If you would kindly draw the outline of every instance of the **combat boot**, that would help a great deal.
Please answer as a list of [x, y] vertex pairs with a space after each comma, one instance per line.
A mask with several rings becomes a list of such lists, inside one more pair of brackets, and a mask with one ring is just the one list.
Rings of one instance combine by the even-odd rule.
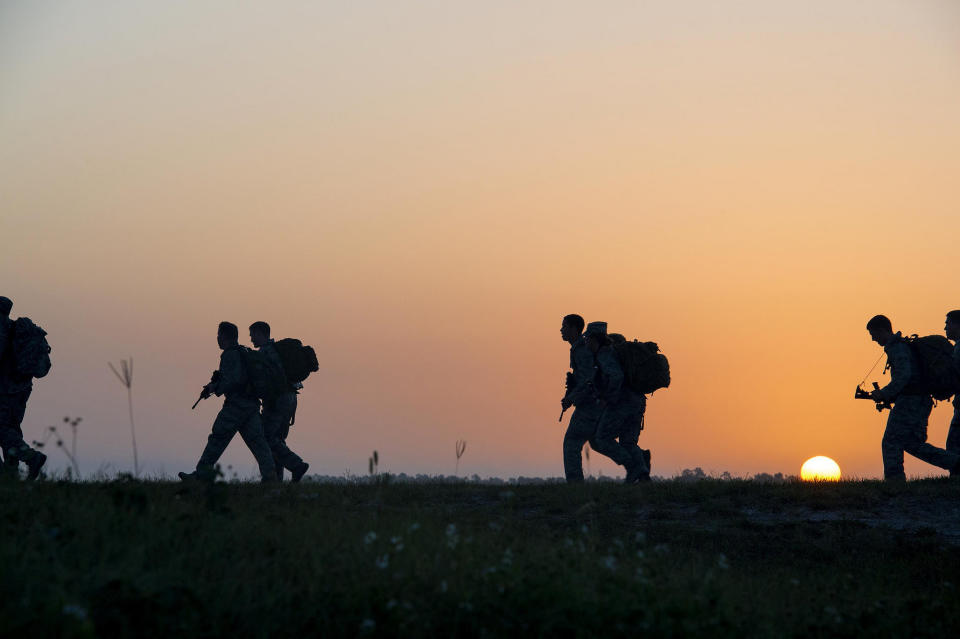
[[26, 479], [28, 481], [32, 481], [38, 478], [43, 467], [47, 460], [47, 456], [39, 451], [34, 451], [34, 454], [28, 462], [26, 462], [28, 467], [28, 473]]
[[295, 483], [299, 482], [306, 473], [310, 465], [306, 462], [302, 462], [296, 469], [291, 471], [292, 473], [292, 477], [291, 481]]
[[624, 483], [629, 484], [636, 483], [641, 480], [644, 470], [641, 464], [635, 463], [628, 468]]

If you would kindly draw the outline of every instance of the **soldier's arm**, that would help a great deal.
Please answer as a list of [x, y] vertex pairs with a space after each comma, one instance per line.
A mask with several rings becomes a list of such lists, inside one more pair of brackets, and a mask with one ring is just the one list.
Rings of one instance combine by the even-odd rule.
[[607, 383], [604, 389], [604, 395], [603, 399], [609, 403], [616, 403], [620, 397], [624, 376], [622, 369], [614, 356], [609, 350], [599, 352], [597, 362], [603, 373]]
[[242, 356], [236, 349], [222, 352], [219, 370], [220, 376], [213, 389], [216, 395], [222, 395], [228, 392], [238, 391], [243, 389], [246, 383], [246, 377], [243, 367]]
[[587, 348], [578, 348], [574, 353], [574, 385], [567, 391], [566, 398], [575, 404], [580, 402], [588, 398], [590, 393], [590, 384], [593, 380], [595, 373], [593, 354]]
[[900, 394], [910, 381], [914, 373], [910, 346], [903, 342], [894, 345], [889, 354], [891, 369], [891, 381], [877, 392], [877, 398], [886, 401], [892, 401]]

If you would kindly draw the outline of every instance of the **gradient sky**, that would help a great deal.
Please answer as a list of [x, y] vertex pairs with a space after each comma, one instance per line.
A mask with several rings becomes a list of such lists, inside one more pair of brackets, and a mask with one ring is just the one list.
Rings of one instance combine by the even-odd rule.
[[[569, 351], [558, 335], [562, 315], [575, 312], [632, 337], [657, 341], [671, 360], [674, 383], [652, 397], [641, 445], [653, 449], [653, 473], [668, 476], [698, 465], [709, 472], [798, 474], [802, 461], [819, 453], [836, 459], [847, 476], [880, 477], [883, 419], [852, 390], [881, 352], [863, 328], [870, 316], [884, 312], [906, 333], [940, 333], [945, 312], [960, 307], [960, 276], [955, 265], [960, 180], [960, 2], [904, 1], [393, 2], [5, 2], [0, 5], [0, 292], [50, 333], [54, 370], [36, 383], [23, 428], [29, 442], [66, 415], [83, 417], [78, 449], [82, 472], [132, 469], [125, 391], [106, 364], [132, 355], [140, 463], [149, 475], [193, 468], [217, 411], [217, 399], [189, 408], [217, 362], [216, 322], [269, 321], [277, 337], [296, 336], [317, 348], [322, 370], [309, 379], [289, 441], [320, 474], [363, 473], [374, 448], [387, 472], [453, 474], [455, 440], [468, 441], [460, 474], [562, 476], [559, 406]], [[933, 411], [928, 440], [942, 446], [952, 409], [946, 403]], [[222, 461], [249, 475], [254, 461], [238, 437]], [[939, 469], [908, 460], [907, 474], [940, 474]], [[623, 473], [594, 454], [592, 472]]]

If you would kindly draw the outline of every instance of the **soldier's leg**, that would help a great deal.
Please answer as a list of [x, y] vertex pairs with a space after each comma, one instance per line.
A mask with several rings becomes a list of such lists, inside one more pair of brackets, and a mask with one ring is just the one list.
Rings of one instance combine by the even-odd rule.
[[598, 411], [595, 405], [586, 405], [574, 409], [564, 436], [562, 446], [564, 470], [567, 483], [582, 482], [584, 478], [582, 466], [582, 450], [585, 443], [593, 437], [596, 431]]
[[633, 467], [634, 463], [628, 451], [616, 439], [619, 435], [623, 421], [626, 416], [622, 404], [605, 407], [599, 418], [595, 437], [591, 445], [598, 452], [610, 458], [617, 464], [628, 468]]
[[[948, 451], [960, 453], [960, 396], [954, 398], [953, 404], [954, 410], [947, 437], [945, 447]], [[951, 477], [960, 475], [960, 472], [952, 470], [950, 472]]]
[[960, 397], [956, 397], [953, 402], [954, 412], [949, 428], [945, 446], [948, 451], [956, 452], [960, 452]]
[[910, 419], [911, 428], [905, 433], [904, 451], [927, 463], [952, 471], [960, 461], [960, 454], [939, 448], [927, 443], [927, 434], [928, 422], [933, 403], [929, 397], [908, 397], [907, 414]]
[[244, 416], [233, 407], [225, 405], [217, 415], [206, 445], [196, 466], [197, 476], [204, 479], [214, 479], [214, 467], [236, 433]]
[[638, 446], [638, 441], [642, 426], [646, 404], [645, 397], [641, 396], [634, 403], [633, 408], [623, 421], [618, 439], [620, 443], [630, 454], [635, 464], [639, 466], [643, 473], [649, 474], [649, 451], [645, 451]]
[[276, 472], [272, 454], [263, 433], [262, 424], [259, 411], [255, 410], [246, 415], [239, 428], [239, 433], [258, 463], [262, 481], [266, 482], [277, 481]]
[[261, 414], [261, 420], [264, 436], [272, 453], [276, 474], [278, 481], [283, 481], [283, 467], [278, 456], [278, 452], [272, 442], [278, 437], [278, 429], [281, 419], [279, 412], [277, 409], [275, 401], [270, 402], [264, 402]]
[[304, 464], [303, 459], [289, 448], [284, 440], [289, 428], [289, 421], [292, 415], [292, 409], [289, 397], [281, 396], [263, 409], [263, 426], [265, 438], [272, 453], [275, 464], [279, 473], [285, 468], [295, 472]]
[[898, 411], [899, 401], [891, 410], [882, 439], [881, 446], [884, 474], [884, 478], [888, 480], [899, 481], [905, 480], [903, 461], [904, 446], [910, 430], [909, 420], [904, 418], [902, 409]]
[[28, 464], [38, 462], [40, 457], [46, 458], [43, 454], [35, 450], [24, 442], [21, 426], [25, 414], [26, 407], [31, 391], [27, 390], [18, 393], [10, 394], [0, 394], [0, 446], [2, 446], [5, 469], [10, 470], [15, 470], [21, 461]]

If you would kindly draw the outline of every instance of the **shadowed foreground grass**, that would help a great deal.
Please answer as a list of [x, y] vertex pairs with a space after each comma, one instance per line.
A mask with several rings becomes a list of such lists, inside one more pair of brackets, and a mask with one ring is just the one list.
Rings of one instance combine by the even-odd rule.
[[[916, 526], [910, 508], [943, 513], [944, 529], [959, 527], [960, 486], [942, 479], [893, 486], [875, 482], [811, 484], [705, 480], [626, 487], [617, 484], [496, 486], [457, 484], [302, 485], [268, 489], [255, 484], [185, 485], [151, 482], [1, 484], [0, 493], [0, 623], [6, 636], [122, 637], [179, 636], [285, 637], [312, 636], [574, 636], [941, 637], [960, 628], [960, 547], [936, 526]], [[895, 507], [906, 515], [885, 524], [847, 514], [880, 514]]]

